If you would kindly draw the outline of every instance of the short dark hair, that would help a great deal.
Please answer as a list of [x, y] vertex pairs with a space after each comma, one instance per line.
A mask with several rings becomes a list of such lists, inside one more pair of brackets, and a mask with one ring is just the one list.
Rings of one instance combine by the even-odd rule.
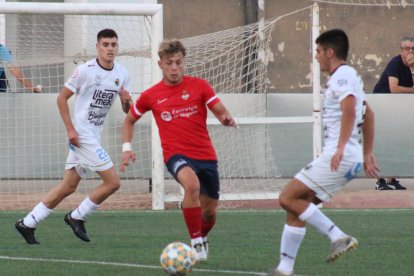
[[333, 49], [337, 57], [346, 61], [347, 59], [349, 48], [349, 42], [348, 37], [344, 31], [340, 29], [333, 29], [325, 32], [319, 35], [320, 36], [316, 39], [316, 43], [322, 46], [325, 50], [329, 48]]
[[105, 38], [114, 38], [114, 37], [118, 39], [118, 36], [116, 32], [112, 29], [104, 29], [100, 31], [99, 31], [97, 35], [97, 41], [100, 41], [100, 39]]
[[181, 52], [185, 57], [186, 53], [186, 49], [182, 43], [182, 42], [177, 39], [171, 39], [169, 40], [165, 40], [162, 42], [161, 43], [158, 52], [158, 56], [161, 58], [167, 55], [174, 54]]

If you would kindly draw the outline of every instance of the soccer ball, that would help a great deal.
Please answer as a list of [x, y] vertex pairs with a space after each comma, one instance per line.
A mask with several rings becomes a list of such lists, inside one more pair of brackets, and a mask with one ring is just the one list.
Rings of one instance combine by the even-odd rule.
[[160, 258], [160, 262], [162, 267], [164, 271], [171, 275], [184, 275], [187, 273], [191, 272], [192, 268], [195, 263], [195, 257], [192, 249], [187, 245], [183, 243], [179, 242], [172, 242], [165, 247], [162, 252]]

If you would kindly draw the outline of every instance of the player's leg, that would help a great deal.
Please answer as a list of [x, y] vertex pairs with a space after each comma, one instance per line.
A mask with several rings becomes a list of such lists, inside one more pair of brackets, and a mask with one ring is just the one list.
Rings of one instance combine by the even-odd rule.
[[[300, 171], [290, 183], [285, 188], [280, 195], [279, 200], [281, 206], [288, 212], [286, 225], [282, 234], [281, 246], [280, 263], [275, 271], [288, 275], [293, 273], [293, 266], [297, 252], [305, 234], [305, 223], [308, 223], [315, 227], [318, 231], [326, 235], [330, 238], [333, 248], [328, 260], [333, 260], [346, 251], [356, 247], [357, 243], [356, 239], [348, 236], [325, 215], [319, 209], [316, 205], [322, 201], [326, 201], [330, 199], [334, 193], [344, 186], [359, 170], [360, 163], [345, 162], [341, 163], [339, 172], [331, 172], [329, 159], [323, 157], [315, 160], [311, 165]], [[334, 249], [334, 246], [340, 244], [339, 249]], [[343, 246], [344, 242], [347, 245]]]
[[206, 256], [202, 238], [202, 211], [199, 197], [200, 193], [200, 183], [194, 168], [198, 165], [191, 159], [182, 155], [174, 155], [167, 161], [166, 165], [169, 171], [184, 189], [184, 196], [182, 204], [182, 210], [184, 218], [191, 240], [191, 244], [196, 253], [196, 261], [206, 260]]
[[217, 162], [215, 161], [197, 161], [198, 172], [197, 175], [199, 179], [200, 183], [200, 200], [202, 211], [202, 232], [203, 242], [204, 248], [206, 252], [206, 257], [208, 257], [209, 244], [208, 239], [208, 235], [214, 226], [216, 222], [217, 216], [217, 210], [219, 202], [220, 182], [219, 178]]
[[78, 207], [71, 212], [65, 215], [64, 219], [67, 224], [71, 227], [75, 235], [82, 240], [86, 242], [90, 241], [84, 224], [86, 217], [94, 213], [102, 202], [119, 189], [120, 185], [120, 180], [118, 174], [113, 166], [106, 170], [97, 172], [100, 176], [103, 182], [93, 190], [81, 203]]
[[45, 219], [51, 214], [53, 210], [62, 200], [75, 191], [81, 179], [81, 178], [78, 174], [74, 168], [66, 170], [65, 171], [63, 179], [60, 183], [49, 191], [45, 196], [43, 200], [32, 209], [32, 211], [27, 214], [24, 219], [17, 221], [15, 227], [24, 238], [28, 244], [36, 244], [40, 243], [36, 239], [34, 233], [39, 223]]
[[199, 197], [200, 193], [200, 185], [199, 180], [196, 174], [193, 169], [189, 166], [184, 166], [178, 171], [177, 178], [184, 190], [184, 196], [182, 205], [183, 209], [182, 209], [187, 228], [190, 235], [192, 248], [196, 251], [196, 260], [201, 261], [206, 260], [206, 253], [203, 245], [202, 232], [202, 210], [200, 201]]

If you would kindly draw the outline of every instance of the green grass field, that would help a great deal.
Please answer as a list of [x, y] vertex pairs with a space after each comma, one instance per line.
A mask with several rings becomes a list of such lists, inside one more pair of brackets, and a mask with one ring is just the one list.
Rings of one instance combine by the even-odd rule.
[[[14, 229], [14, 222], [23, 216], [24, 212], [0, 212], [0, 275], [167, 275], [160, 269], [159, 256], [164, 246], [173, 241], [189, 242], [183, 219], [180, 211], [151, 211], [105, 212], [101, 211], [91, 216], [86, 226], [92, 242], [86, 243], [77, 239], [63, 221], [64, 212], [56, 212], [40, 225], [37, 231], [37, 238], [41, 241], [41, 245], [28, 246]], [[414, 275], [414, 209], [336, 210], [324, 210], [343, 230], [359, 239], [360, 245], [358, 249], [345, 255], [332, 265], [325, 262], [330, 246], [328, 239], [309, 227], [296, 261], [295, 271], [296, 275], [399, 275]], [[282, 210], [264, 211], [226, 211], [219, 212], [218, 224], [209, 237], [210, 243], [210, 253], [208, 262], [197, 265], [191, 275], [266, 275], [267, 271], [277, 263], [278, 258], [280, 234], [284, 224], [284, 214]]]

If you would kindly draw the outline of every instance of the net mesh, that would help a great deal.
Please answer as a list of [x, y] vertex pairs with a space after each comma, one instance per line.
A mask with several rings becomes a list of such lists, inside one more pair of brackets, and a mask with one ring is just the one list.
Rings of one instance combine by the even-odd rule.
[[[57, 94], [75, 66], [96, 56], [96, 33], [103, 28], [112, 28], [118, 32], [120, 44], [119, 62], [127, 68], [131, 77], [130, 89], [133, 93], [133, 99], [137, 98], [137, 93], [151, 86], [150, 36], [151, 28], [147, 17], [139, 16], [14, 15], [9, 13], [6, 17], [7, 32], [0, 40], [5, 41], [14, 56], [13, 64], [22, 68], [34, 85], [42, 84], [43, 94], [31, 94], [17, 81], [9, 76], [10, 92], [1, 94], [0, 114], [6, 114], [0, 118], [0, 177], [0, 209], [30, 209], [54, 186], [61, 180], [67, 154], [66, 133], [56, 105]], [[209, 118], [209, 131], [218, 154], [221, 183], [222, 207], [235, 207], [243, 205], [246, 200], [274, 200], [285, 183], [281, 178], [275, 155], [269, 136], [269, 126], [259, 120], [269, 116], [268, 87], [267, 69], [273, 57], [270, 45], [274, 31], [278, 32], [280, 41], [285, 31], [276, 29], [277, 24], [283, 17], [214, 33], [188, 38], [182, 40], [187, 49], [185, 73], [207, 79], [236, 119], [259, 119], [254, 123], [240, 124], [240, 129], [228, 128], [218, 125], [213, 118]], [[121, 189], [102, 204], [102, 209], [134, 209], [151, 208], [151, 114], [147, 113], [136, 125], [133, 144], [138, 160], [121, 175]], [[122, 121], [125, 115], [117, 102], [112, 108], [106, 119], [103, 134], [102, 144], [117, 167], [120, 161]], [[76, 192], [64, 200], [58, 207], [62, 209], [75, 208], [92, 188], [100, 184], [96, 174], [90, 173], [81, 182]], [[167, 208], [174, 205], [181, 193], [179, 186], [165, 170]], [[310, 8], [302, 10], [304, 20], [309, 20]], [[301, 64], [309, 70], [311, 57], [305, 52], [310, 63]], [[284, 55], [288, 52], [280, 52], [275, 54]]]

